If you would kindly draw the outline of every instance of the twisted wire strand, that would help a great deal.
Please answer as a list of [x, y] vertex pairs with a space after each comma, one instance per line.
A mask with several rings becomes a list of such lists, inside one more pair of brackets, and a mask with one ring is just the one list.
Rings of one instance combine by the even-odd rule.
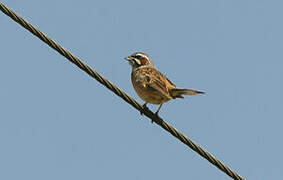
[[184, 135], [171, 125], [163, 120], [163, 119], [157, 116], [151, 111], [149, 109], [145, 108], [139, 103], [116, 86], [98, 73], [89, 66], [61, 46], [42, 32], [29, 23], [3, 4], [4, 3], [0, 2], [0, 10], [8, 16], [18, 23], [37, 37], [46, 43], [52, 48], [65, 57], [70, 61], [76, 65], [82, 70], [105, 86], [110, 90], [123, 99], [131, 105], [138, 110], [143, 112], [143, 114], [149, 118], [178, 139], [200, 155], [201, 156], [206, 159], [222, 171], [232, 178], [236, 180], [244, 180], [244, 178], [230, 168], [197, 144]]

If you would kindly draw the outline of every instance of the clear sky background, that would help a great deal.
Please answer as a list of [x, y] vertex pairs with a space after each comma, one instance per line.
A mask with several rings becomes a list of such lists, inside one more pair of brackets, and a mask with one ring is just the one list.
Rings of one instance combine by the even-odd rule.
[[[140, 51], [150, 54], [158, 69], [178, 86], [184, 88], [193, 88], [205, 91], [205, 95], [189, 97], [168, 102], [161, 109], [160, 116], [247, 179], [253, 180], [282, 179], [283, 175], [282, 156], [283, 148], [282, 137], [283, 117], [282, 113], [283, 89], [283, 35], [282, 12], [283, 0], [233, 0], [141, 1], [116, 1], [28, 0], [3, 0], [5, 4], [66, 48], [79, 57], [109, 80], [142, 103], [134, 91], [130, 81], [131, 68], [123, 58], [133, 52]], [[2, 13], [0, 13], [0, 47], [1, 51], [0, 76], [0, 179], [7, 180], [67, 180], [120, 179], [138, 180], [147, 179], [212, 179], [225, 180], [230, 178], [214, 166], [145, 117], [133, 108]], [[152, 110], [156, 112], [157, 106], [149, 105]]]

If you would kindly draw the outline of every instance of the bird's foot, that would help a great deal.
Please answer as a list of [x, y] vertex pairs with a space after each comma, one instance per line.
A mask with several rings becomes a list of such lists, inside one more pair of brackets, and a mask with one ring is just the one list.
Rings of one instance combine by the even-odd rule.
[[[158, 116], [159, 111], [157, 111], [153, 114], [155, 114], [156, 118], [159, 118], [159, 114]], [[153, 120], [151, 120], [151, 123], [153, 123]]]
[[145, 110], [149, 110], [147, 106], [146, 107], [147, 103], [146, 103], [144, 104], [143, 104], [142, 108], [143, 108], [140, 112], [141, 115], [143, 115], [145, 111]]

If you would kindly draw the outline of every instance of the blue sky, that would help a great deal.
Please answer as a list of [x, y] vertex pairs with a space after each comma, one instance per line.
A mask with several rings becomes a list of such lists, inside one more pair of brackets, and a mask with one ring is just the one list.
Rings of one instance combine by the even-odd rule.
[[[4, 0], [3, 3], [69, 50], [119, 87], [142, 103], [132, 87], [130, 80], [131, 67], [125, 62], [124, 57], [136, 51], [149, 53], [157, 68], [179, 87], [186, 88], [193, 88], [205, 91], [206, 95], [189, 97], [168, 102], [161, 109], [159, 115], [247, 179], [281, 179], [283, 175], [282, 137], [283, 65], [283, 49], [282, 1], [270, 0], [247, 0], [233, 1], [229, 0], [175, 1], [93, 1], [89, 0], [81, 1], [53, 0], [45, 1], [31, 0], [27, 1], [11, 0]], [[105, 179], [229, 179], [229, 177], [155, 124], [151, 124], [149, 120], [115, 95], [14, 22], [1, 12], [0, 17], [1, 30], [0, 93], [0, 179], [10, 180]], [[152, 110], [156, 110], [158, 106], [148, 105]]]

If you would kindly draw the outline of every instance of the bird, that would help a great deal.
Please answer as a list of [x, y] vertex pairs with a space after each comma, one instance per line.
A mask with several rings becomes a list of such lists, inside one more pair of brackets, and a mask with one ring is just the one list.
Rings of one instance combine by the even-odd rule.
[[[160, 105], [155, 113], [156, 117], [157, 116], [163, 104], [168, 101], [173, 99], [180, 98], [184, 98], [183, 95], [191, 95], [204, 94], [204, 92], [192, 89], [185, 89], [177, 88], [167, 77], [157, 70], [153, 62], [150, 58], [148, 54], [141, 52], [136, 52], [125, 58], [132, 67], [131, 78], [132, 84], [136, 92], [141, 99], [145, 102], [143, 105], [143, 109], [146, 108], [148, 103], [151, 104]], [[140, 114], [143, 114], [142, 110]]]

